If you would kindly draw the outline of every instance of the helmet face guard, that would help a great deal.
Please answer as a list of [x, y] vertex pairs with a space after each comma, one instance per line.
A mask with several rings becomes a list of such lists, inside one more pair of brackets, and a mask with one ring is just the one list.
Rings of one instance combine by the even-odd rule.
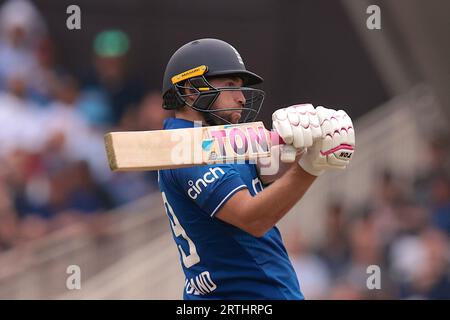
[[[195, 110], [203, 113], [208, 124], [213, 125], [224, 123], [232, 123], [219, 114], [226, 111], [238, 111], [242, 114], [239, 123], [250, 122], [254, 121], [258, 115], [264, 100], [265, 95], [264, 91], [258, 89], [247, 87], [214, 87], [202, 74], [188, 79], [181, 84], [178, 83], [174, 84], [174, 90], [179, 99], [183, 104], [188, 106]], [[245, 103], [240, 107], [230, 108], [226, 106], [217, 106], [213, 109], [214, 104], [221, 93], [227, 91], [238, 91], [242, 93], [245, 99]]]

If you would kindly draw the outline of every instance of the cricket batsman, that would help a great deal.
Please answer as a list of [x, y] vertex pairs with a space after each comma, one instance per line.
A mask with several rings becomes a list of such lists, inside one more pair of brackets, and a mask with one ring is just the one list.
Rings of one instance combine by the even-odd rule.
[[[318, 176], [331, 169], [346, 169], [354, 151], [355, 139], [352, 121], [345, 111], [319, 107], [315, 108], [310, 104], [301, 104], [276, 110], [272, 116], [273, 128], [286, 143], [285, 152], [294, 150], [298, 155], [294, 163], [284, 164], [276, 175], [263, 175], [259, 163], [218, 164], [158, 171], [159, 186], [175, 241], [179, 251], [181, 264], [185, 274], [184, 299], [305, 299], [276, 224], [302, 197]], [[175, 110], [175, 117], [166, 119], [164, 123], [164, 129], [192, 128], [197, 123], [206, 126], [252, 122], [258, 114], [264, 99], [264, 92], [250, 86], [262, 83], [262, 78], [246, 69], [242, 58], [236, 49], [226, 42], [215, 39], [200, 39], [185, 44], [172, 55], [166, 67], [163, 82], [163, 109]]]

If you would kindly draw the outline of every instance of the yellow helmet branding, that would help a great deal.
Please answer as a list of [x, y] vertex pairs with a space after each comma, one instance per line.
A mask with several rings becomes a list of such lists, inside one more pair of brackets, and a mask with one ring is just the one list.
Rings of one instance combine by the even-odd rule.
[[175, 84], [193, 77], [200, 76], [204, 74], [208, 70], [207, 66], [203, 65], [202, 65], [195, 68], [191, 69], [179, 74], [174, 76], [171, 78], [172, 84]]

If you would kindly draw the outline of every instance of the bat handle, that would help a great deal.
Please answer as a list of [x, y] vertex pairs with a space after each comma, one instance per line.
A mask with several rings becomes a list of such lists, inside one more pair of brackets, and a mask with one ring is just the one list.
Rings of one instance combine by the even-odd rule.
[[292, 163], [294, 162], [296, 158], [297, 152], [296, 148], [291, 145], [287, 145], [284, 141], [278, 134], [277, 132], [271, 130], [270, 134], [272, 142], [272, 145], [280, 145], [280, 158], [283, 163]]
[[294, 162], [296, 158], [297, 152], [296, 148], [291, 145], [286, 145], [286, 144], [280, 146], [280, 158], [283, 163], [292, 163]]

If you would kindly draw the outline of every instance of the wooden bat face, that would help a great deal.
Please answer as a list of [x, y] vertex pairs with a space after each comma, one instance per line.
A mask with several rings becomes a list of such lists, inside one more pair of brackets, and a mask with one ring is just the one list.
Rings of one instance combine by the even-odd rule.
[[156, 170], [219, 163], [242, 163], [246, 160], [255, 160], [261, 157], [269, 157], [271, 153], [271, 147], [282, 142], [276, 133], [267, 131], [261, 121], [243, 124], [188, 128], [171, 130], [112, 132], [105, 135], [105, 144], [110, 166], [113, 171]]

